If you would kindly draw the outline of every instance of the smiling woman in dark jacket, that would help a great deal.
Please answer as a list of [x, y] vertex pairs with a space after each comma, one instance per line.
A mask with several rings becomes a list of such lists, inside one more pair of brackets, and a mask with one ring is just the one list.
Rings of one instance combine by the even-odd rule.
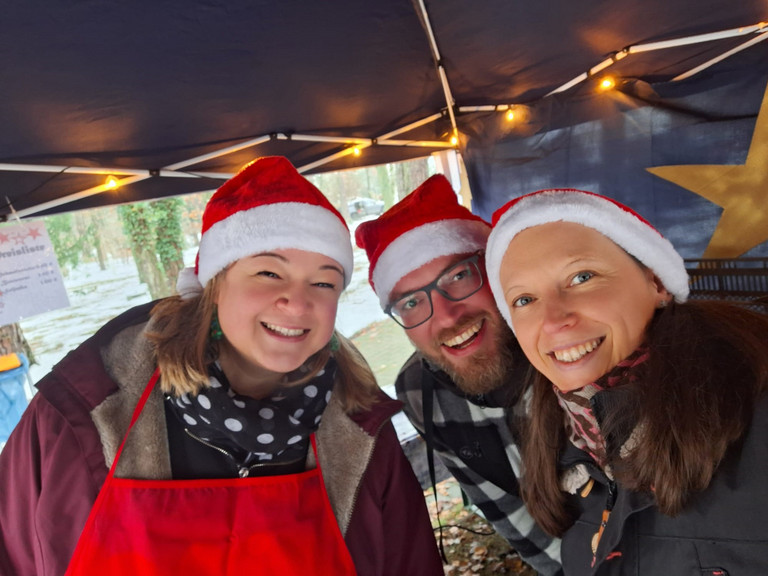
[[17, 576], [193, 574], [203, 576], [254, 574], [307, 575], [442, 574], [442, 567], [420, 487], [398, 443], [390, 418], [401, 406], [382, 393], [361, 355], [333, 329], [339, 296], [349, 282], [353, 263], [349, 232], [340, 214], [286, 159], [274, 157], [256, 160], [214, 193], [205, 210], [201, 243], [195, 268], [186, 270], [179, 284], [180, 295], [124, 313], [67, 356], [38, 386], [39, 390], [0, 457], [0, 573]]
[[547, 190], [518, 198], [496, 212], [487, 251], [489, 278], [497, 303], [537, 372], [524, 451], [523, 493], [534, 518], [550, 533], [563, 536], [562, 558], [565, 574], [762, 576], [768, 573], [768, 492], [765, 488], [768, 458], [768, 316], [720, 302], [688, 302], [688, 277], [682, 260], [669, 242], [632, 210], [602, 196], [574, 190]]

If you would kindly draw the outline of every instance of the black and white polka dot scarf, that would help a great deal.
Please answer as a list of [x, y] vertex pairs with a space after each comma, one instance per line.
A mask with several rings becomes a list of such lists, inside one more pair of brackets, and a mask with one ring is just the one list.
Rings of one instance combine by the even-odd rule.
[[[302, 385], [279, 387], [268, 397], [260, 399], [239, 395], [232, 390], [225, 375], [215, 362], [209, 368], [211, 387], [203, 390], [195, 396], [184, 394], [179, 397], [167, 397], [171, 407], [192, 434], [216, 445], [233, 445], [243, 451], [251, 454], [260, 461], [283, 461], [291, 459], [291, 455], [305, 453], [310, 434], [317, 429], [331, 396], [336, 370], [336, 361], [332, 357], [314, 378]], [[299, 380], [303, 367], [289, 376], [289, 380]]]

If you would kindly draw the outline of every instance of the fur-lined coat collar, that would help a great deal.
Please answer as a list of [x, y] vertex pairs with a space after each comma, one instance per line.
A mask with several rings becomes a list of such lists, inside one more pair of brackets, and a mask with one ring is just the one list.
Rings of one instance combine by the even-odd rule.
[[[143, 306], [144, 318], [135, 314], [117, 318], [56, 366], [58, 389], [54, 392], [41, 385], [40, 390], [53, 403], [66, 392], [59, 387], [70, 387], [70, 392], [91, 405], [90, 416], [97, 429], [107, 467], [111, 466], [130, 422], [135, 407], [155, 368], [154, 354], [145, 334], [151, 324], [145, 318], [150, 306]], [[343, 534], [348, 527], [358, 487], [376, 445], [376, 435], [383, 424], [399, 410], [400, 404], [382, 394], [382, 400], [367, 413], [355, 415], [354, 420], [344, 413], [339, 402], [333, 395], [317, 432], [318, 456], [322, 463], [323, 475], [331, 503]], [[162, 393], [155, 389], [127, 441], [116, 470], [116, 476], [144, 479], [171, 479], [171, 470]], [[316, 466], [311, 450], [308, 457], [308, 467]], [[95, 365], [94, 359], [96, 349], [102, 361]], [[114, 326], [122, 317], [124, 325]]]

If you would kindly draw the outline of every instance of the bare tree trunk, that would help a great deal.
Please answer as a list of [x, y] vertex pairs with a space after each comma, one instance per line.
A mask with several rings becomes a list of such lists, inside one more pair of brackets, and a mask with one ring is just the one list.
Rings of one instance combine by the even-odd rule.
[[385, 209], [390, 208], [398, 199], [395, 195], [394, 189], [389, 180], [387, 173], [386, 165], [375, 166], [375, 185], [381, 196], [381, 198], [385, 203]]
[[102, 238], [102, 232], [104, 228], [104, 221], [103, 212], [99, 210], [90, 210], [91, 219], [94, 229], [93, 238], [92, 238], [100, 270], [106, 270], [106, 252]]
[[180, 271], [184, 266], [183, 257], [183, 237], [181, 225], [181, 215], [182, 201], [178, 198], [171, 198], [153, 202], [151, 206], [154, 214], [155, 234], [155, 249], [161, 268], [161, 275], [165, 289], [164, 297], [174, 293], [177, 279]]
[[19, 324], [12, 324], [0, 327], [0, 355], [15, 353], [24, 353], [32, 364], [34, 361], [34, 355], [30, 346], [23, 333]]
[[168, 295], [165, 281], [159, 267], [156, 254], [151, 246], [148, 250], [144, 245], [137, 245], [133, 247], [133, 254], [140, 278], [147, 286], [152, 298], [157, 299]]
[[405, 197], [411, 190], [408, 186], [405, 177], [404, 162], [399, 162], [393, 165], [395, 173], [395, 181], [398, 192], [398, 197], [401, 198]]
[[426, 159], [416, 159], [404, 163], [405, 179], [407, 193], [413, 190], [426, 180], [428, 176], [428, 167]]

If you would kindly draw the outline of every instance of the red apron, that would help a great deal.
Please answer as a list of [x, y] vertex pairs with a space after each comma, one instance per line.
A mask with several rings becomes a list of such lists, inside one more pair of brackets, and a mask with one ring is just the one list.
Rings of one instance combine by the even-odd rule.
[[[92, 509], [66, 574], [70, 576], [90, 575], [141, 576], [182, 574], [186, 576], [241, 576], [245, 574], [265, 574], [305, 576], [314, 574], [355, 575], [355, 569], [327, 497], [313, 435], [310, 439], [318, 467], [301, 473], [278, 476], [230, 479], [168, 480], [138, 480], [113, 477], [125, 442], [124, 438], [105, 482]], [[135, 410], [126, 438], [136, 421], [160, 375], [156, 370]]]

